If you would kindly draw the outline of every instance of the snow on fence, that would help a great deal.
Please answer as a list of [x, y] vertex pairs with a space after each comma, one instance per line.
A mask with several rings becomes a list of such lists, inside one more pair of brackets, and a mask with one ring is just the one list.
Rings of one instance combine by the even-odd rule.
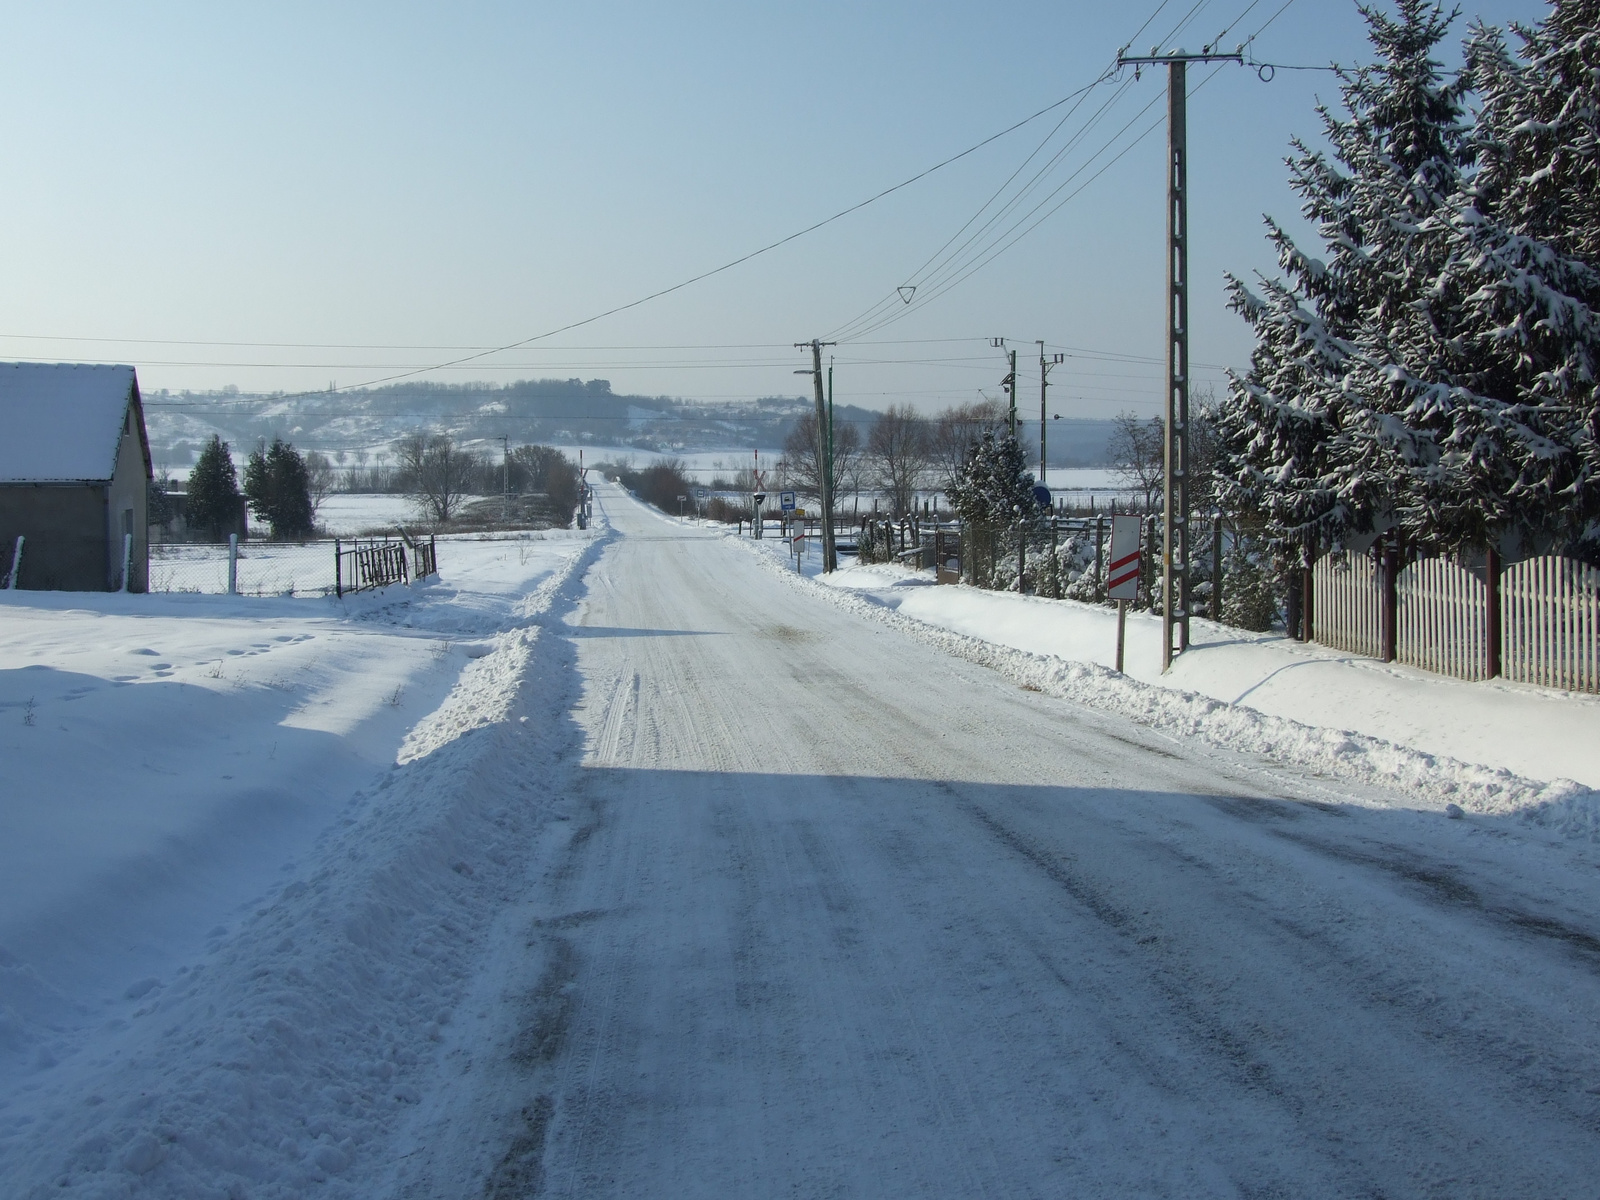
[[1396, 659], [1402, 663], [1471, 682], [1489, 677], [1488, 629], [1488, 587], [1478, 576], [1449, 559], [1437, 558], [1416, 561], [1400, 572], [1397, 582]]
[[1600, 692], [1600, 570], [1563, 557], [1544, 556], [1515, 563], [1502, 574], [1501, 589], [1503, 642], [1502, 669], [1506, 679], [1558, 688]]
[[1383, 596], [1381, 569], [1370, 556], [1341, 550], [1324, 555], [1312, 567], [1313, 598], [1312, 611], [1313, 636], [1317, 642], [1344, 651], [1376, 658], [1382, 657], [1381, 629]]

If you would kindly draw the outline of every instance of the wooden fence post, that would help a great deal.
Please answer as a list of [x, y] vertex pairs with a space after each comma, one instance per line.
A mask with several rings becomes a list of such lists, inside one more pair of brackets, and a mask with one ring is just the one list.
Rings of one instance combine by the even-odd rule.
[[1156, 536], [1156, 516], [1150, 515], [1146, 520], [1145, 553], [1141, 562], [1145, 595], [1147, 606], [1153, 610], [1155, 606], [1153, 588]]
[[[1103, 566], [1104, 560], [1104, 527], [1105, 519], [1103, 515], [1096, 517], [1095, 567], [1094, 594], [1097, 600], [1104, 599], [1105, 585], [1105, 579]], [[1091, 492], [1091, 504], [1093, 498]]]
[[1317, 546], [1314, 533], [1307, 539], [1304, 564], [1302, 568], [1302, 642], [1309, 643], [1314, 640], [1315, 621], [1314, 602], [1313, 568], [1317, 555]]
[[1501, 572], [1500, 557], [1497, 547], [1490, 546], [1486, 555], [1486, 624], [1487, 676], [1492, 679], [1502, 674], [1502, 653]]
[[1380, 656], [1383, 662], [1394, 662], [1397, 656], [1399, 547], [1397, 537], [1385, 536], [1383, 540], [1382, 577], [1382, 589], [1380, 607]]
[[1059, 560], [1059, 524], [1057, 519], [1051, 518], [1051, 534], [1052, 594], [1058, 601], [1061, 597]]
[[1213, 518], [1212, 571], [1212, 591], [1209, 617], [1215, 622], [1220, 623], [1222, 618], [1222, 591], [1223, 529], [1221, 512], [1215, 512]]
[[342, 580], [342, 561], [341, 544], [340, 540], [335, 538], [336, 578], [336, 597], [342, 598], [343, 589]]

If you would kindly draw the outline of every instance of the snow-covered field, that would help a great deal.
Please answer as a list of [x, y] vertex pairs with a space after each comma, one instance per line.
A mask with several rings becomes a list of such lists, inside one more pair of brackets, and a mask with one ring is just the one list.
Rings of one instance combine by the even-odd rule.
[[[459, 980], [464, 944], [541, 804], [538, 779], [493, 779], [498, 739], [545, 736], [541, 709], [522, 709], [524, 684], [539, 660], [538, 618], [594, 542], [594, 534], [550, 533], [512, 541], [454, 540], [441, 548], [441, 579], [344, 600], [0, 591], [0, 1195], [121, 1195], [181, 1143], [163, 1195], [222, 1195], [218, 1180], [250, 1181], [249, 1196], [294, 1196], [340, 1170], [416, 1096], [416, 1071]], [[568, 684], [556, 679], [549, 698], [559, 709]]]
[[[1421, 803], [1499, 814], [1523, 813], [1587, 837], [1600, 838], [1600, 697], [1496, 681], [1468, 683], [1266, 634], [1255, 634], [1199, 619], [1191, 621], [1192, 647], [1165, 676], [1160, 671], [1161, 621], [1149, 613], [1128, 614], [1124, 677], [1115, 675], [1115, 612], [1099, 606], [933, 583], [931, 571], [918, 572], [894, 564], [846, 565], [829, 577], [821, 573], [819, 548], [812, 543], [802, 564], [803, 575], [831, 595], [877, 615], [909, 618], [916, 630], [956, 635], [943, 641], [957, 653], [973, 654], [1036, 686], [1159, 725], [1201, 734], [1228, 746], [1301, 762], [1337, 776], [1400, 784]], [[781, 541], [745, 542], [785, 571], [795, 564]]]
[[392, 533], [397, 524], [413, 524], [417, 519], [417, 505], [410, 497], [392, 494], [334, 493], [324, 498], [317, 511], [317, 524], [326, 530], [329, 535], [340, 537], [366, 533], [372, 530], [385, 530]]

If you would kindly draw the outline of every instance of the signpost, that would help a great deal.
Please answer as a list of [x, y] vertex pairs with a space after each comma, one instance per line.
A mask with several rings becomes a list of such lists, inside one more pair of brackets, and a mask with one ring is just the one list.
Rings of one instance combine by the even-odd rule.
[[805, 541], [806, 535], [803, 525], [799, 532], [794, 535], [792, 541], [792, 550], [795, 558], [797, 574], [802, 571], [802, 561], [805, 551]]
[[765, 492], [758, 491], [753, 494], [753, 519], [754, 537], [759, 541], [763, 536], [763, 520], [761, 508], [767, 497]]
[[1115, 668], [1120, 673], [1124, 668], [1125, 624], [1127, 601], [1137, 598], [1139, 581], [1142, 573], [1141, 538], [1142, 519], [1135, 515], [1118, 514], [1112, 517], [1111, 545], [1106, 579], [1108, 597], [1117, 601], [1118, 608]]

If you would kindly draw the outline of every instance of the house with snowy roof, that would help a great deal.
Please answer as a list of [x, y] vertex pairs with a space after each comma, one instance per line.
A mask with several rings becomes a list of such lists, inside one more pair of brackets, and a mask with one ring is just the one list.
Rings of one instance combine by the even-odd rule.
[[148, 581], [147, 506], [152, 467], [136, 373], [130, 365], [0, 363], [0, 576], [15, 573], [14, 587], [62, 590], [145, 590]]

